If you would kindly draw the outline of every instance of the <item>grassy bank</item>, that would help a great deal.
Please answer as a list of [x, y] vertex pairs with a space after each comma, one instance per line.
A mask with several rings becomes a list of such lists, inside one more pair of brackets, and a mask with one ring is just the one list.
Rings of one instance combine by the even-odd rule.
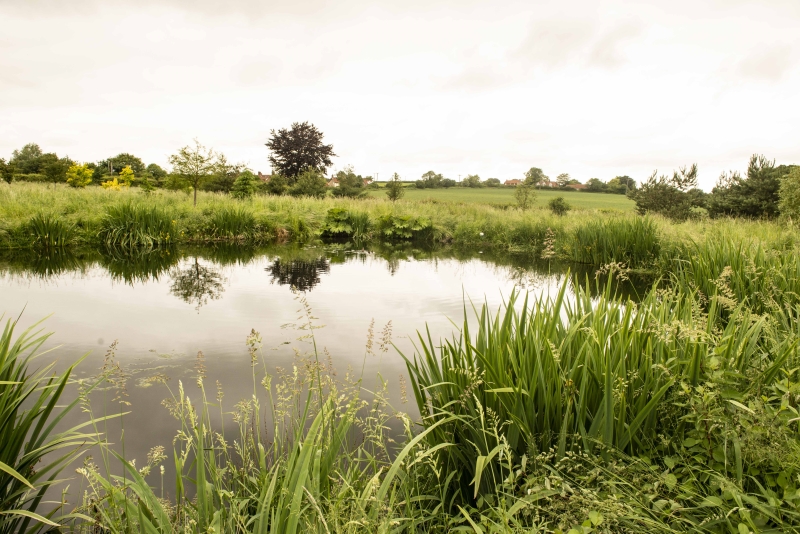
[[57, 248], [82, 245], [133, 248], [151, 248], [176, 244], [302, 242], [322, 238], [355, 240], [361, 243], [423, 243], [429, 245], [448, 244], [470, 250], [490, 249], [506, 253], [522, 253], [538, 257], [596, 265], [623, 263], [628, 268], [665, 272], [673, 271], [675, 262], [691, 259], [695, 247], [727, 239], [773, 251], [794, 251], [798, 242], [796, 230], [771, 222], [718, 220], [693, 221], [677, 224], [658, 218], [645, 218], [612, 210], [576, 210], [561, 218], [540, 207], [526, 212], [486, 205], [430, 200], [402, 200], [394, 204], [381, 198], [350, 200], [259, 196], [243, 202], [215, 193], [200, 193], [196, 208], [186, 194], [160, 191], [147, 197], [137, 190], [109, 191], [96, 188], [76, 189], [29, 184], [0, 185], [0, 248]]

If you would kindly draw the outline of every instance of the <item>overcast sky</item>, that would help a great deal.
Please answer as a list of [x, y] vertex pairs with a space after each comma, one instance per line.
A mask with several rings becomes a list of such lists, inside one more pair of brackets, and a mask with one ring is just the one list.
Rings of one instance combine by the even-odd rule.
[[353, 165], [357, 172], [387, 178], [393, 171], [410, 180], [431, 169], [453, 178], [468, 174], [509, 179], [535, 165], [552, 177], [564, 171], [581, 181], [627, 174], [640, 181], [656, 169], [665, 172], [697, 161], [702, 187], [710, 190], [722, 170], [745, 168], [750, 154], [759, 152], [782, 163], [800, 163], [800, 0], [501, 1], [439, 0], [372, 1], [272, 0], [0, 0], [0, 158], [29, 141], [81, 161], [95, 161], [124, 151], [165, 166], [169, 155], [195, 138], [258, 171], [270, 171], [265, 144], [271, 130], [308, 120], [319, 127], [338, 155], [334, 167]]

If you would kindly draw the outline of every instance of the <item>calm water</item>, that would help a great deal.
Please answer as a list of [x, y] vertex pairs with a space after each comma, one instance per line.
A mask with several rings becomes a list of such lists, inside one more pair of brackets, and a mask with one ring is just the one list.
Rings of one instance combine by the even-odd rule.
[[[204, 352], [209, 386], [219, 379], [225, 392], [225, 402], [228, 407], [251, 393], [251, 367], [245, 341], [252, 328], [262, 334], [267, 365], [291, 369], [296, 348], [307, 351], [308, 345], [296, 340], [303, 333], [285, 325], [298, 322], [298, 294], [305, 296], [321, 329], [315, 331], [318, 345], [327, 349], [339, 374], [352, 367], [359, 374], [363, 364], [368, 328], [374, 319], [376, 334], [391, 320], [392, 339], [407, 356], [413, 354], [412, 337], [427, 324], [435, 340], [454, 331], [452, 320], [461, 323], [465, 298], [496, 308], [516, 286], [536, 293], [557, 291], [566, 271], [533, 265], [529, 259], [489, 258], [481, 254], [464, 257], [448, 251], [433, 252], [409, 249], [374, 252], [324, 246], [308, 248], [275, 248], [260, 250], [225, 248], [158, 252], [135, 257], [94, 253], [43, 255], [28, 253], [0, 257], [0, 310], [8, 319], [23, 312], [20, 324], [25, 327], [49, 315], [43, 326], [53, 334], [46, 346], [59, 348], [41, 358], [41, 364], [57, 359], [61, 368], [88, 352], [78, 374], [86, 377], [97, 373], [110, 343], [117, 341], [116, 359], [130, 372], [127, 388], [130, 414], [124, 418], [126, 456], [141, 459], [152, 445], [170, 445], [177, 424], [160, 404], [169, 395], [162, 385], [143, 387], [147, 377], [159, 373], [168, 375], [173, 389], [181, 379], [190, 395], [196, 396], [194, 364], [198, 351]], [[379, 372], [390, 384], [391, 403], [401, 411], [416, 412], [411, 403], [402, 404], [398, 385], [401, 375], [407, 374], [402, 357], [393, 349], [383, 355], [366, 358], [365, 375], [370, 382]], [[108, 428], [110, 441], [118, 440], [121, 429], [117, 422]]]

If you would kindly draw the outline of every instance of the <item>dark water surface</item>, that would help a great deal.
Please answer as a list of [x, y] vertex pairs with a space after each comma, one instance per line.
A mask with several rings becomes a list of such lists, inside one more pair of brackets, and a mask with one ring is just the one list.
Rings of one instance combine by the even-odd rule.
[[[521, 258], [492, 258], [482, 254], [464, 256], [451, 251], [396, 250], [366, 251], [323, 245], [303, 248], [277, 247], [258, 250], [230, 248], [159, 251], [135, 256], [94, 252], [42, 254], [29, 252], [0, 256], [0, 311], [7, 319], [23, 313], [19, 323], [23, 328], [51, 314], [42, 327], [54, 333], [45, 347], [59, 347], [39, 360], [41, 365], [56, 359], [61, 369], [88, 352], [78, 371], [78, 377], [98, 374], [108, 347], [116, 341], [116, 359], [130, 375], [126, 387], [129, 415], [107, 427], [109, 441], [118, 442], [124, 426], [126, 456], [143, 460], [147, 450], [156, 444], [170, 448], [177, 425], [160, 402], [169, 395], [163, 384], [147, 385], [149, 376], [165, 374], [173, 391], [181, 380], [190, 396], [197, 397], [195, 361], [198, 351], [204, 352], [209, 397], [220, 381], [228, 408], [252, 393], [252, 371], [245, 341], [252, 328], [261, 333], [267, 366], [292, 369], [297, 350], [307, 352], [310, 345], [296, 339], [305, 333], [285, 325], [302, 322], [298, 297], [303, 295], [313, 311], [318, 346], [327, 350], [340, 376], [350, 369], [360, 375], [363, 364], [365, 383], [371, 384], [378, 373], [389, 383], [390, 400], [396, 409], [416, 414], [412, 398], [404, 405], [400, 390], [401, 374], [407, 380], [406, 364], [396, 350], [364, 358], [370, 322], [374, 320], [376, 336], [390, 320], [393, 342], [408, 356], [414, 353], [410, 337], [428, 325], [434, 340], [451, 334], [462, 320], [465, 298], [496, 308], [515, 287], [529, 290], [535, 294], [556, 292], [567, 270]], [[108, 394], [93, 403], [96, 415], [120, 410]], [[72, 417], [73, 423], [86, 416], [77, 412]]]

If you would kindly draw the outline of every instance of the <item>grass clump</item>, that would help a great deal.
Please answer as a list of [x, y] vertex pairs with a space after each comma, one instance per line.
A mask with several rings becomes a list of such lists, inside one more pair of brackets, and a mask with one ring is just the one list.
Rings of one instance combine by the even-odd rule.
[[[61, 471], [83, 453], [87, 446], [98, 440], [95, 434], [79, 432], [83, 425], [57, 432], [57, 425], [79, 404], [80, 398], [64, 405], [61, 398], [77, 363], [59, 375], [52, 372], [54, 363], [33, 372], [29, 369], [48, 336], [29, 329], [15, 337], [16, 322], [8, 320], [0, 335], [0, 533], [35, 531], [41, 526], [55, 527], [68, 517], [62, 516], [60, 508], [49, 506], [50, 512], [40, 512], [46, 492], [55, 484]], [[93, 389], [87, 385], [86, 392]]]
[[651, 268], [659, 258], [661, 250], [660, 240], [657, 227], [654, 220], [646, 217], [628, 218], [611, 217], [607, 219], [591, 220], [579, 225], [574, 231], [572, 242], [568, 244], [566, 253], [570, 260], [595, 265], [603, 265], [611, 263], [623, 263], [629, 268]]
[[120, 248], [137, 248], [141, 247], [150, 248], [166, 245], [174, 240], [175, 223], [165, 211], [157, 207], [124, 202], [119, 204], [109, 206], [101, 222], [99, 236], [101, 240], [106, 246]]
[[49, 249], [62, 248], [71, 245], [74, 235], [74, 228], [62, 219], [50, 214], [37, 214], [32, 217], [27, 224], [27, 232], [31, 237], [32, 246]]
[[249, 210], [243, 207], [235, 208], [225, 207], [212, 213], [210, 222], [212, 230], [212, 234], [216, 237], [237, 240], [245, 240], [254, 236], [256, 224], [255, 215]]

